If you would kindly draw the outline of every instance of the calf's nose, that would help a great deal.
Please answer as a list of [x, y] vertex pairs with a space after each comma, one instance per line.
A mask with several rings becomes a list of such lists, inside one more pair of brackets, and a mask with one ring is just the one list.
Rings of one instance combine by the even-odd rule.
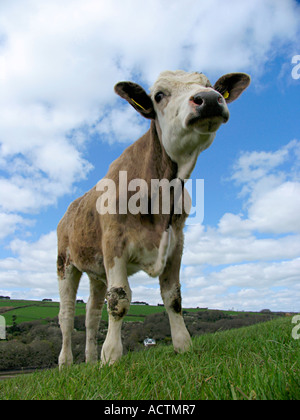
[[199, 92], [190, 98], [191, 102], [194, 104], [195, 110], [199, 116], [199, 117], [204, 118], [208, 118], [212, 117], [219, 116], [223, 117], [225, 122], [229, 119], [229, 114], [227, 106], [225, 100], [221, 94], [215, 91], [211, 90], [212, 91], [205, 91]]

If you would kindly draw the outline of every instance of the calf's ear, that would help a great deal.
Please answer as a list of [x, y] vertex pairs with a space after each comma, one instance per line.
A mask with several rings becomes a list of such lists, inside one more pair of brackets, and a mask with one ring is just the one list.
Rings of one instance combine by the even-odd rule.
[[128, 101], [128, 103], [144, 117], [150, 119], [155, 119], [156, 114], [153, 105], [152, 101], [150, 97], [141, 86], [132, 82], [128, 82], [120, 82], [115, 85], [114, 89], [117, 94], [121, 97]]
[[224, 97], [227, 103], [232, 102], [238, 98], [245, 89], [249, 86], [250, 82], [250, 76], [244, 73], [231, 73], [223, 76], [216, 82], [213, 88], [217, 91], [221, 93]]

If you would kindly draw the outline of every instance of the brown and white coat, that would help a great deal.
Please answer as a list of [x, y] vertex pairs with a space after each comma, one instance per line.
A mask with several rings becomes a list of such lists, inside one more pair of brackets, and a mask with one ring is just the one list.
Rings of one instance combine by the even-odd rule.
[[129, 82], [118, 83], [115, 87], [115, 92], [125, 99], [143, 116], [152, 120], [149, 131], [125, 150], [121, 156], [111, 164], [105, 179], [112, 180], [116, 186], [116, 210], [125, 191], [119, 181], [120, 171], [127, 174], [126, 196], [128, 201], [134, 192], [128, 190], [129, 183], [136, 179], [144, 180], [149, 187], [146, 191], [149, 211], [136, 214], [122, 212], [99, 214], [99, 204], [104, 191], [96, 186], [71, 204], [58, 226], [58, 249], [57, 268], [61, 301], [59, 319], [63, 337], [63, 345], [59, 360], [60, 366], [72, 364], [71, 335], [73, 330], [76, 295], [82, 272], [87, 273], [90, 281], [90, 297], [87, 305], [86, 322], [86, 362], [97, 362], [97, 332], [105, 297], [108, 303], [109, 325], [107, 336], [100, 356], [103, 363], [113, 363], [122, 356], [121, 327], [122, 321], [130, 307], [131, 295], [128, 277], [141, 269], [153, 277], [159, 277], [162, 298], [169, 317], [174, 348], [177, 353], [188, 350], [191, 342], [181, 314], [181, 298], [179, 274], [183, 249], [183, 229], [188, 213], [174, 214], [174, 192], [171, 196], [170, 213], [165, 215], [161, 210], [162, 191], [157, 198], [160, 204], [158, 214], [151, 214], [151, 179], [171, 181], [177, 179], [182, 185], [182, 180], [188, 179], [201, 152], [210, 146], [220, 125], [229, 119], [227, 104], [238, 97], [249, 84], [249, 76], [242, 73], [231, 73], [220, 78], [213, 87], [202, 73], [171, 72], [167, 71], [160, 74], [149, 95], [139, 85]]

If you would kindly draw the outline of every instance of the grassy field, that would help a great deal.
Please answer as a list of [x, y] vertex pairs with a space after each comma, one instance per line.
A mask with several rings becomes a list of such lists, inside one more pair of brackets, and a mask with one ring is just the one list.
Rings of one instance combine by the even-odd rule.
[[[45, 320], [45, 324], [47, 318], [53, 318], [59, 315], [59, 302], [48, 302], [21, 300], [0, 300], [0, 315], [4, 316], [7, 326], [13, 325], [13, 316], [16, 324], [38, 320]], [[128, 313], [124, 320], [128, 322], [133, 321], [144, 321], [146, 316], [156, 313], [164, 312], [165, 308], [161, 306], [141, 305], [131, 305]], [[76, 303], [76, 315], [81, 315], [86, 313], [86, 303]], [[104, 305], [101, 319], [107, 321], [108, 317], [106, 305]], [[189, 308], [184, 311], [193, 312], [197, 312], [202, 309]], [[229, 311], [225, 312], [229, 314], [239, 314], [239, 312]]]
[[[0, 300], [0, 315], [4, 316], [8, 326], [13, 324], [13, 317], [17, 317], [15, 319], [16, 325], [24, 322], [57, 317], [59, 310], [59, 303], [57, 302], [24, 301], [18, 300]], [[125, 318], [125, 321], [144, 321], [145, 316], [150, 314], [164, 311], [164, 307], [140, 305], [131, 305], [129, 313]], [[76, 315], [80, 315], [85, 314], [86, 304], [78, 303], [76, 305]], [[108, 317], [106, 308], [106, 304], [103, 309], [102, 319], [107, 321]], [[2, 314], [1, 309], [6, 311]]]
[[[59, 303], [57, 302], [24, 301], [18, 300], [14, 300], [8, 301], [0, 301], [0, 310], [1, 312], [1, 308], [6, 308], [10, 307], [10, 309], [3, 313], [0, 312], [4, 317], [7, 325], [13, 325], [13, 316], [17, 325], [24, 322], [57, 317], [59, 310]], [[85, 304], [76, 304], [76, 315], [85, 314]]]
[[[37, 320], [41, 320], [58, 316], [59, 308], [59, 302], [53, 302], [30, 301], [14, 300], [0, 300], [0, 315], [4, 316], [7, 326], [12, 325], [13, 323], [13, 317], [17, 317], [15, 319], [16, 324]], [[144, 321], [145, 317], [148, 315], [165, 311], [164, 307], [159, 306], [141, 305], [131, 305], [128, 315], [125, 317], [125, 321]], [[80, 315], [85, 314], [86, 308], [86, 304], [80, 303], [76, 303], [76, 315]], [[103, 320], [107, 321], [108, 317], [106, 305], [104, 305], [102, 316]], [[196, 311], [196, 309], [186, 309], [189, 311]], [[6, 311], [2, 313], [1, 309]]]
[[84, 400], [144, 400], [207, 400], [285, 400], [300, 399], [300, 340], [294, 340], [291, 335], [292, 330], [291, 317], [286, 317], [240, 329], [204, 335], [193, 339], [193, 349], [184, 355], [175, 355], [171, 346], [159, 346], [145, 351], [129, 353], [112, 367], [104, 367], [81, 364], [66, 369], [59, 373], [57, 369], [39, 372], [0, 382], [0, 399], [18, 399], [33, 400], [42, 399], [53, 400], [57, 399]]

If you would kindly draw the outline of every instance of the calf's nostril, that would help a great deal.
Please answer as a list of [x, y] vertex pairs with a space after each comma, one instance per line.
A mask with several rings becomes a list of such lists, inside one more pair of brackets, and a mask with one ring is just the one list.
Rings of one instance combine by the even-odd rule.
[[193, 102], [198, 105], [202, 105], [204, 101], [200, 95], [196, 95], [195, 97], [194, 95]]

